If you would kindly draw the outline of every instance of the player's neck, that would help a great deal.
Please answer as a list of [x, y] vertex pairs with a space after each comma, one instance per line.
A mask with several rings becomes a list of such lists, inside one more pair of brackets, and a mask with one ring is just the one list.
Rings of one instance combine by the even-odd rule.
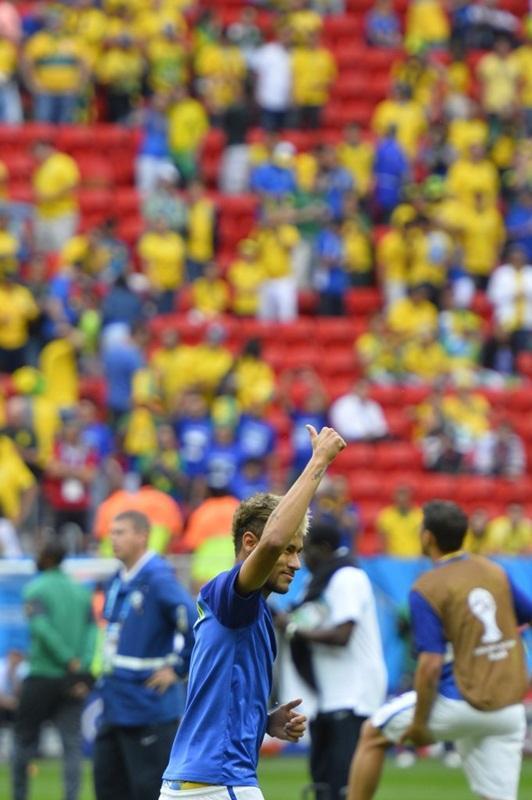
[[130, 573], [140, 561], [146, 556], [147, 550], [143, 550], [142, 552], [134, 554], [127, 558], [121, 559], [124, 566], [126, 573]]
[[435, 552], [431, 556], [434, 563], [444, 563], [448, 561], [453, 560], [457, 558], [461, 558], [465, 553], [465, 551], [461, 549], [447, 553], [443, 553], [436, 548], [435, 547]]

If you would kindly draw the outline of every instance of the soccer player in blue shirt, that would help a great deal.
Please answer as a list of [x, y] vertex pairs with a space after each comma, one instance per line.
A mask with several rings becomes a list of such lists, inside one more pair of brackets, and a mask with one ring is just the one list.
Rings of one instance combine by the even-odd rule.
[[283, 498], [261, 493], [241, 503], [234, 516], [233, 533], [237, 563], [234, 568], [217, 576], [201, 590], [198, 600], [199, 618], [195, 627], [196, 639], [192, 655], [186, 708], [163, 779], [161, 799], [193, 798], [197, 800], [263, 800], [256, 774], [260, 747], [265, 733], [284, 740], [296, 741], [304, 734], [306, 718], [294, 710], [302, 701], [295, 700], [281, 706], [268, 715], [267, 710], [272, 684], [272, 667], [276, 652], [274, 630], [266, 599], [271, 592], [286, 593], [300, 564], [299, 557], [307, 524], [308, 507], [328, 466], [346, 444], [332, 428], [323, 428], [319, 434], [308, 425], [313, 454], [304, 470]]

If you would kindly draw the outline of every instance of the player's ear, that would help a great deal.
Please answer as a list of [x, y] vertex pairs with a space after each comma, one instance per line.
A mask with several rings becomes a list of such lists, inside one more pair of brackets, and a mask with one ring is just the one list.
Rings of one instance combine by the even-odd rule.
[[420, 537], [422, 553], [425, 555], [428, 555], [430, 547], [432, 543], [432, 534], [426, 528], [422, 527], [421, 530]]
[[246, 555], [253, 551], [253, 550], [257, 545], [259, 541], [259, 537], [254, 533], [250, 531], [246, 531], [243, 535], [242, 540], [242, 548], [246, 554]]

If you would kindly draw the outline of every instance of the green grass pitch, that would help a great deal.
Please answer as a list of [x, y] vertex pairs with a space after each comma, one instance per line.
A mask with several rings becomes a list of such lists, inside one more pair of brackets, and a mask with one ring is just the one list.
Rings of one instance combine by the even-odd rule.
[[[387, 765], [377, 800], [471, 800], [462, 771], [448, 769], [435, 760], [422, 760], [409, 769], [400, 769], [390, 761]], [[306, 761], [302, 758], [278, 758], [262, 758], [260, 772], [260, 780], [266, 800], [300, 800], [301, 790], [307, 781]], [[37, 772], [33, 778], [30, 800], [56, 800], [61, 796], [59, 763], [52, 761], [43, 761], [38, 764]], [[532, 797], [532, 759], [524, 762], [519, 799], [524, 800]], [[7, 768], [3, 763], [0, 767], [0, 799], [8, 800], [10, 793]], [[80, 800], [94, 800], [91, 783], [90, 767], [87, 763], [84, 776], [83, 789]]]

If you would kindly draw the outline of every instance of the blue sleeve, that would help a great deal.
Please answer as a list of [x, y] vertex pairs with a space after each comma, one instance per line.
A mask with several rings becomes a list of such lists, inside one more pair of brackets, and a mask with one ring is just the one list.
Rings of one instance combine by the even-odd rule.
[[261, 594], [260, 589], [247, 596], [239, 595], [236, 589], [236, 581], [242, 564], [237, 564], [232, 570], [220, 574], [206, 585], [201, 591], [201, 596], [219, 622], [226, 627], [234, 629], [248, 626], [256, 620], [259, 615]]
[[411, 591], [409, 597], [412, 631], [413, 639], [415, 647], [417, 653], [425, 652], [445, 654], [447, 648], [447, 644], [441, 620], [429, 603], [421, 594], [416, 591]]
[[158, 602], [166, 619], [176, 624], [176, 630], [182, 634], [186, 634], [191, 626], [188, 619], [192, 619], [192, 626], [196, 618], [194, 609], [195, 607], [193, 600], [183, 587], [178, 582], [169, 566], [165, 565], [164, 569], [158, 570], [154, 577], [154, 588]]
[[516, 585], [509, 576], [507, 576], [512, 596], [513, 604], [517, 620], [520, 625], [527, 624], [532, 622], [532, 599], [519, 588]]

